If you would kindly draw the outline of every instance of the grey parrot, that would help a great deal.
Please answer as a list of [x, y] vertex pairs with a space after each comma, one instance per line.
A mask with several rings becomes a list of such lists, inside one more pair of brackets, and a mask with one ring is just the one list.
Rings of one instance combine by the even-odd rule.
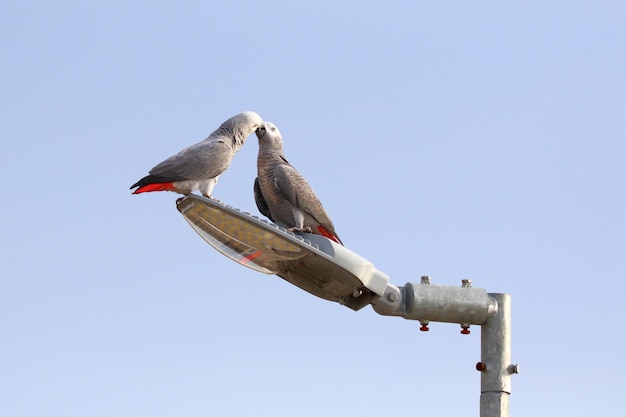
[[232, 117], [221, 124], [207, 139], [183, 149], [179, 153], [168, 158], [151, 169], [148, 175], [138, 181], [129, 188], [139, 187], [132, 194], [156, 191], [171, 191], [186, 195], [198, 189], [206, 198], [212, 198], [211, 193], [219, 177], [229, 166], [233, 157], [240, 149], [249, 135], [262, 125], [262, 118], [254, 112], [248, 111]]
[[271, 122], [265, 122], [256, 131], [259, 143], [259, 150], [257, 162], [258, 175], [254, 183], [254, 195], [256, 204], [260, 212], [276, 224], [297, 232], [305, 231], [324, 236], [338, 243], [343, 244], [336, 232], [333, 224], [319, 200], [306, 180], [287, 160], [284, 154], [282, 137], [278, 129]]

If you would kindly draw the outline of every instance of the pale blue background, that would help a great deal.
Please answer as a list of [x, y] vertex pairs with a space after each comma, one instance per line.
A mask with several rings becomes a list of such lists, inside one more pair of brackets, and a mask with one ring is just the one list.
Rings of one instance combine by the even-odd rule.
[[[419, 323], [378, 315], [369, 306], [359, 312], [316, 298], [273, 276], [265, 276], [236, 265], [204, 244], [175, 210], [175, 193], [130, 194], [128, 187], [164, 158], [204, 138], [225, 119], [244, 110], [253, 110], [282, 129], [287, 157], [313, 185], [347, 247], [371, 261], [398, 286], [431, 274], [434, 284], [458, 286], [464, 277], [489, 291], [513, 295], [513, 359], [523, 371], [512, 380], [511, 416], [623, 416], [626, 252], [625, 192], [626, 122], [626, 4], [621, 1], [442, 1], [323, 1], [307, 2], [184, 1], [175, 3], [109, 0], [105, 2], [39, 1], [3, 2], [0, 8], [0, 110], [2, 205], [0, 292], [0, 416], [283, 416], [478, 415], [480, 328], [463, 337], [455, 324], [433, 324], [429, 333], [418, 332]], [[213, 195], [232, 205], [257, 214], [252, 192], [258, 146], [253, 135], [216, 187]]]

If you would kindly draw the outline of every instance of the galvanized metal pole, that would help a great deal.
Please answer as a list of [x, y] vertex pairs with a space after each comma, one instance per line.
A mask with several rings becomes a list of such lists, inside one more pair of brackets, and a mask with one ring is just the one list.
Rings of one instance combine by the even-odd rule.
[[489, 294], [489, 296], [496, 300], [498, 308], [496, 314], [481, 326], [481, 361], [476, 365], [481, 374], [480, 417], [509, 417], [509, 398], [511, 391], [511, 375], [519, 371], [518, 365], [511, 365], [511, 297], [507, 294]]

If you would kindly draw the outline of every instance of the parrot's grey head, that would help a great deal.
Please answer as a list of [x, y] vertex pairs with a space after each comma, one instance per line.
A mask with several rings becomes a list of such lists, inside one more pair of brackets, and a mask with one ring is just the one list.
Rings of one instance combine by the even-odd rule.
[[276, 126], [270, 122], [263, 122], [261, 126], [256, 130], [256, 135], [259, 141], [259, 146], [265, 148], [269, 148], [282, 149], [282, 137], [280, 132]]
[[256, 130], [256, 134], [259, 139], [264, 139], [268, 140], [271, 137], [281, 137], [280, 132], [275, 125], [270, 122], [263, 122]]
[[261, 117], [257, 113], [250, 111], [246, 111], [230, 118], [221, 125], [216, 132], [220, 132], [224, 135], [233, 137], [235, 146], [241, 147], [245, 141], [246, 138], [260, 126], [261, 126], [263, 122]]
[[233, 117], [237, 119], [238, 124], [247, 125], [253, 128], [254, 130], [263, 124], [262, 118], [256, 113], [251, 111], [246, 111]]
[[250, 111], [245, 112], [241, 113], [234, 116], [225, 121], [219, 128], [223, 130], [229, 129], [234, 130], [248, 131], [248, 135], [257, 129], [263, 122], [261, 117], [257, 113]]

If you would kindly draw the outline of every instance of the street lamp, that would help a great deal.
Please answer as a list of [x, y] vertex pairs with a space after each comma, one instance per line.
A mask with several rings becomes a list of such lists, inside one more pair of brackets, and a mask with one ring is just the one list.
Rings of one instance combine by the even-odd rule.
[[371, 303], [372, 299], [383, 294], [388, 285], [389, 277], [374, 268], [373, 264], [344, 247], [322, 236], [305, 233], [299, 236], [276, 225], [216, 201], [191, 194], [177, 201], [177, 208], [192, 227], [204, 240], [220, 252], [237, 263], [266, 274], [275, 274], [316, 296], [342, 304], [352, 309], [357, 310]]
[[475, 366], [481, 373], [480, 417], [505, 417], [509, 415], [509, 397], [511, 390], [511, 375], [519, 372], [519, 365], [511, 365], [511, 317], [510, 296], [506, 294], [489, 294], [483, 289], [471, 287], [471, 280], [463, 280], [460, 287], [440, 286], [432, 285], [429, 277], [423, 276], [420, 283], [411, 283], [398, 287], [390, 283], [388, 276], [375, 268], [373, 264], [346, 248], [324, 237], [308, 233], [297, 234], [220, 202], [192, 194], [177, 200], [177, 208], [195, 231], [215, 249], [237, 263], [266, 274], [275, 274], [313, 295], [342, 304], [354, 310], [358, 310], [369, 304], [381, 315], [398, 316], [421, 322], [421, 331], [428, 331], [429, 322], [460, 323], [462, 334], [468, 334], [471, 324], [481, 326], [481, 361]]

